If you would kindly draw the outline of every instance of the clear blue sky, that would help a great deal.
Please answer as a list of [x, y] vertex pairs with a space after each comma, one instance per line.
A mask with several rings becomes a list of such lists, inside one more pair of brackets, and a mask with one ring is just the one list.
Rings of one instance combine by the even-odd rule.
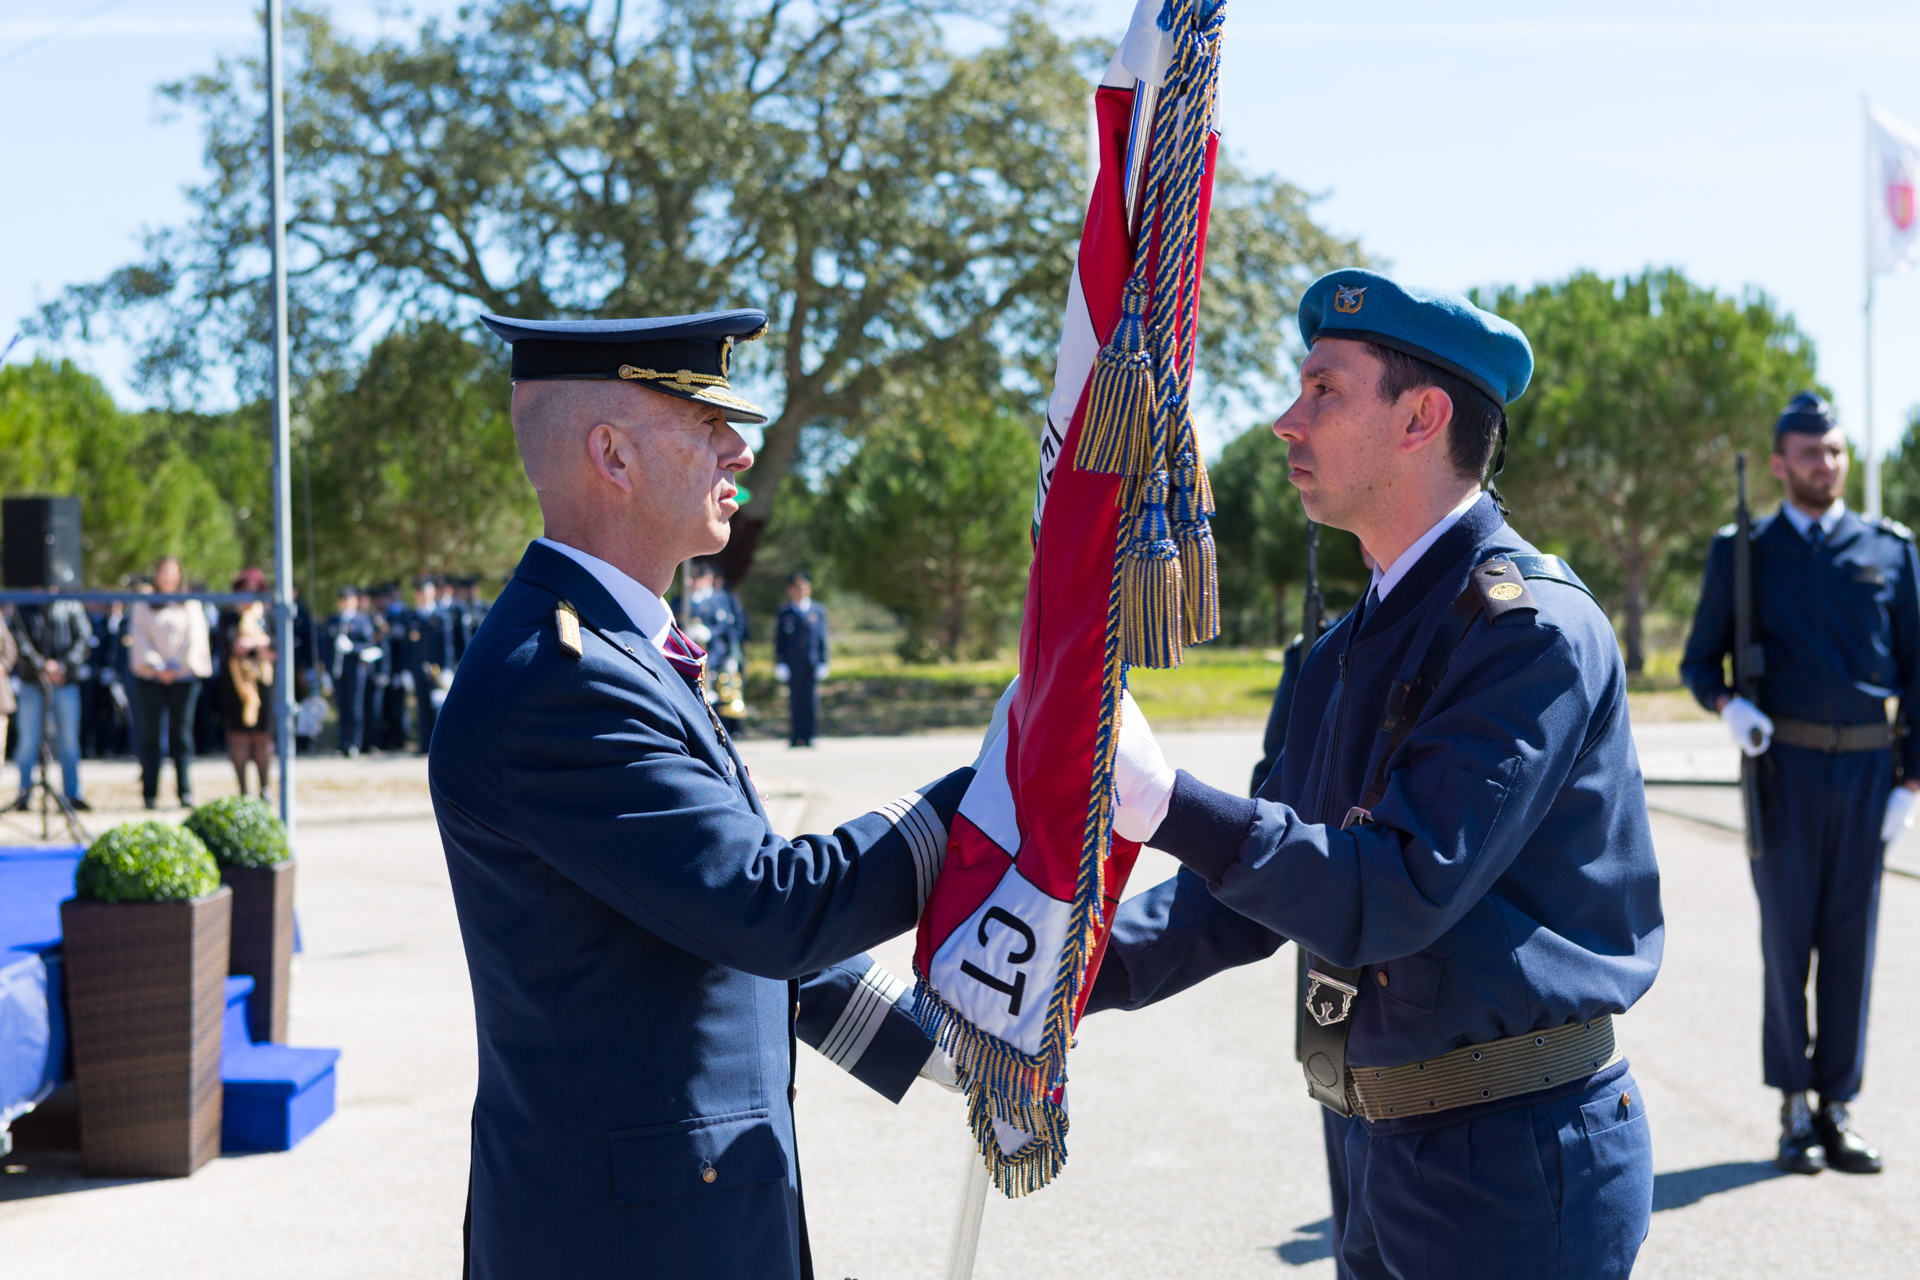
[[[1318, 216], [1388, 260], [1403, 279], [1452, 288], [1556, 279], [1582, 267], [1614, 275], [1667, 264], [1726, 291], [1758, 286], [1793, 314], [1817, 344], [1821, 370], [1855, 439], [1863, 439], [1861, 94], [1920, 125], [1920, 8], [1877, 0], [1800, 3], [1614, 3], [1601, 19], [1545, 16], [1547, 5], [1464, 0], [1448, 5], [1379, 0], [1363, 9], [1262, 0], [1231, 0], [1222, 121], [1228, 145], [1248, 167], [1275, 172], [1324, 197]], [[102, 15], [0, 66], [0, 156], [8, 176], [0, 221], [0, 346], [36, 303], [129, 260], [140, 229], [182, 217], [181, 187], [199, 173], [199, 144], [190, 122], [161, 120], [152, 88], [257, 42], [252, 0], [123, 0]], [[1881, 281], [1876, 326], [1876, 415], [1883, 449], [1920, 398], [1920, 273]], [[88, 12], [102, 0], [0, 0], [0, 57]], [[125, 353], [105, 345], [70, 352], [124, 393]], [[1118, 34], [1132, 0], [1092, 0], [1085, 21]], [[342, 0], [335, 19], [370, 34], [384, 21], [366, 0]]]

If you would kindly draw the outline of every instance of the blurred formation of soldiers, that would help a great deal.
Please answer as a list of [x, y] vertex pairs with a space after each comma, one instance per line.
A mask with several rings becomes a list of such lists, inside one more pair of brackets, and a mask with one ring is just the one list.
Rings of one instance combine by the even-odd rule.
[[[426, 752], [455, 667], [485, 615], [486, 606], [476, 598], [474, 578], [453, 579], [422, 575], [412, 581], [412, 606], [401, 597], [398, 583], [388, 583], [368, 593], [350, 585], [339, 590], [339, 609], [324, 625], [318, 658], [326, 663], [321, 682], [330, 688], [339, 725], [339, 752], [351, 758], [366, 750]], [[303, 742], [317, 735], [318, 725], [304, 725]]]
[[689, 562], [685, 570], [686, 592], [673, 604], [686, 634], [706, 651], [706, 695], [729, 734], [739, 735], [743, 730], [747, 711], [744, 701], [744, 646], [751, 637], [747, 611], [736, 594], [720, 578], [714, 561], [702, 558]]
[[816, 731], [819, 683], [829, 675], [830, 654], [828, 621], [825, 610], [812, 600], [811, 576], [802, 570], [790, 574], [787, 586], [788, 602], [776, 614], [774, 642], [775, 676], [788, 686], [790, 706], [790, 747], [812, 747]]
[[[1920, 573], [1911, 532], [1893, 521], [1856, 515], [1842, 499], [1849, 467], [1846, 440], [1825, 400], [1802, 392], [1777, 421], [1771, 469], [1787, 493], [1779, 513], [1756, 524], [1751, 535], [1751, 628], [1748, 662], [1758, 704], [1729, 685], [1723, 663], [1736, 651], [1736, 526], [1725, 528], [1713, 544], [1680, 673], [1702, 706], [1722, 717], [1751, 764], [1761, 838], [1748, 844], [1761, 916], [1764, 969], [1763, 1063], [1765, 1083], [1783, 1093], [1777, 1165], [1790, 1172], [1879, 1173], [1881, 1156], [1851, 1128], [1848, 1107], [1861, 1089], [1879, 892], [1886, 845], [1912, 824], [1920, 785], [1920, 745], [1906, 727], [1920, 688]], [[1815, 953], [1814, 1030], [1810, 1029], [1807, 990]], [[1888, 703], [1898, 699], [1898, 719], [1888, 722]]]

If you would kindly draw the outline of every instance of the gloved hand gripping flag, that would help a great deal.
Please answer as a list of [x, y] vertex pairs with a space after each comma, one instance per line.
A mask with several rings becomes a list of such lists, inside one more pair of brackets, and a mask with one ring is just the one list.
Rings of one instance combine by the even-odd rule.
[[1208, 518], [1213, 507], [1189, 412], [1199, 283], [1217, 140], [1214, 115], [1224, 14], [1224, 0], [1140, 0], [1130, 32], [1095, 96], [1100, 167], [1079, 249], [1040, 456], [1032, 563], [1021, 638], [1020, 679], [1005, 720], [952, 824], [947, 859], [918, 927], [915, 1016], [951, 1055], [968, 1096], [970, 1123], [997, 1185], [1009, 1196], [1035, 1190], [1056, 1176], [1066, 1158], [1066, 1055], [1138, 845], [1113, 836], [1113, 765], [1128, 666], [1177, 666], [1185, 646], [1218, 633], [1215, 563]]

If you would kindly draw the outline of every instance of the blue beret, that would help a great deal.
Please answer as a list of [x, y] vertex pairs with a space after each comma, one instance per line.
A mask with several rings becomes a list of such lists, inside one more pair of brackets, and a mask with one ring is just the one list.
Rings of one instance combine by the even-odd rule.
[[1830, 404], [1814, 392], [1801, 392], [1795, 396], [1777, 419], [1775, 430], [1777, 436], [1789, 432], [1796, 432], [1823, 435], [1837, 426]]
[[728, 381], [731, 352], [735, 343], [757, 339], [767, 328], [767, 314], [754, 308], [694, 315], [623, 320], [529, 321], [488, 314], [480, 317], [490, 330], [512, 345], [512, 381], [620, 379], [637, 382], [659, 392], [721, 407], [730, 421], [763, 424], [770, 419], [765, 411], [733, 393]]
[[1478, 308], [1459, 294], [1401, 285], [1379, 273], [1350, 267], [1323, 276], [1308, 288], [1299, 306], [1299, 327], [1303, 341], [1310, 349], [1319, 337], [1333, 337], [1374, 343], [1411, 355], [1458, 375], [1503, 406], [1519, 398], [1529, 384], [1534, 357], [1525, 335], [1507, 319]]

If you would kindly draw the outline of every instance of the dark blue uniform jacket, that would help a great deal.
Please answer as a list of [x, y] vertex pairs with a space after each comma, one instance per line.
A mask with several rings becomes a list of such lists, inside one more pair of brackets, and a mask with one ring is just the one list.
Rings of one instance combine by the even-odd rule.
[[1302, 670], [1281, 758], [1255, 801], [1211, 789], [1183, 772], [1155, 843], [1187, 864], [1179, 876], [1123, 904], [1089, 1007], [1142, 1007], [1224, 969], [1268, 956], [1289, 937], [1339, 966], [1367, 967], [1349, 1041], [1349, 1063], [1374, 1067], [1434, 1058], [1456, 1048], [1628, 1009], [1654, 982], [1664, 941], [1658, 875], [1629, 724], [1623, 663], [1607, 616], [1575, 586], [1529, 580], [1538, 607], [1474, 619], [1420, 720], [1391, 760], [1388, 787], [1369, 824], [1341, 830], [1342, 819], [1361, 799], [1388, 736], [1381, 727], [1390, 684], [1416, 670], [1431, 634], [1477, 565], [1500, 553], [1533, 554], [1485, 497], [1435, 542], [1381, 604], [1347, 615], [1310, 651]]
[[[1766, 650], [1759, 705], [1768, 714], [1827, 724], [1885, 723], [1887, 698], [1899, 697], [1903, 716], [1920, 705], [1920, 636], [1912, 620], [1920, 616], [1920, 568], [1910, 534], [1892, 522], [1871, 522], [1847, 510], [1817, 549], [1779, 513], [1756, 526], [1753, 555], [1755, 632]], [[1695, 617], [1680, 674], [1703, 707], [1712, 710], [1721, 695], [1732, 695], [1724, 660], [1734, 649], [1733, 582], [1734, 537], [1725, 529], [1712, 545]], [[1906, 777], [1920, 776], [1920, 740], [1909, 736], [1899, 746]]]
[[775, 662], [785, 664], [802, 680], [811, 679], [814, 668], [830, 661], [830, 645], [826, 612], [816, 601], [805, 613], [790, 602], [780, 608], [776, 616], [774, 647]]
[[[790, 1103], [798, 982], [913, 926], [944, 852], [945, 832], [972, 772], [964, 768], [924, 789], [923, 797], [792, 842], [773, 834], [738, 756], [717, 738], [702, 702], [589, 573], [566, 556], [534, 544], [462, 659], [431, 746], [430, 782], [470, 968], [479, 1043], [479, 1080], [473, 1122], [469, 1249], [473, 1277], [791, 1277], [808, 1274]], [[583, 656], [562, 649], [554, 614], [563, 599], [579, 612]], [[843, 967], [818, 979], [843, 1002], [857, 978]]]

